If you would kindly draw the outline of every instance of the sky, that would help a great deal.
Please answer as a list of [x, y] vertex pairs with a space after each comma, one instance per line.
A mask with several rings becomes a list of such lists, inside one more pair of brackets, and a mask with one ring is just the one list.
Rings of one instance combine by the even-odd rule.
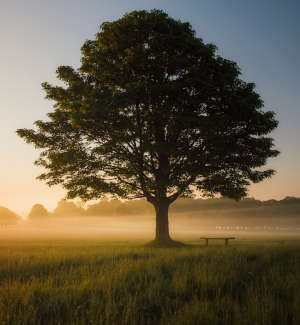
[[0, 206], [5, 206], [23, 215], [27, 214], [33, 204], [40, 203], [51, 211], [56, 205], [57, 201], [66, 194], [60, 187], [49, 187], [35, 178], [43, 171], [33, 164], [38, 157], [39, 152], [16, 135], [16, 128], [32, 128], [34, 121], [46, 118], [46, 114], [52, 110], [53, 103], [44, 99], [45, 95], [41, 87], [42, 82], [58, 83], [55, 71], [59, 65], [70, 65], [76, 68], [80, 65], [80, 49], [85, 40], [94, 38], [102, 22], [116, 20], [132, 10], [153, 9], [163, 9], [173, 18], [190, 22], [197, 35], [206, 42], [215, 44], [218, 48], [218, 54], [237, 63], [241, 69], [243, 80], [256, 83], [256, 90], [264, 101], [266, 109], [275, 111], [280, 125], [271, 135], [275, 140], [276, 148], [282, 153], [277, 157], [269, 160], [268, 167], [273, 168], [278, 172], [272, 178], [261, 183], [249, 186], [249, 196], [263, 200], [272, 199], [281, 199], [287, 196], [300, 196], [300, 130], [300, 62], [299, 58], [300, 44], [299, 32], [300, 28], [300, 2], [296, 0], [254, 0], [250, 1], [230, 0], [164, 0], [108, 0], [51, 0], [0, 0], [0, 40], [1, 44], [0, 69]]

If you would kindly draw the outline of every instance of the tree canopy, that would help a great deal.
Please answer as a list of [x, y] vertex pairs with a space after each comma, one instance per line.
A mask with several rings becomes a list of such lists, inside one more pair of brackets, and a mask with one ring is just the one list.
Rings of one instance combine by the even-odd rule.
[[202, 194], [213, 195], [219, 193], [224, 196], [239, 199], [245, 196], [249, 183], [261, 181], [275, 173], [272, 169], [261, 169], [270, 157], [274, 157], [278, 154], [273, 145], [273, 139], [267, 136], [277, 125], [273, 112], [263, 110], [263, 102], [259, 94], [254, 91], [255, 85], [240, 80], [240, 71], [236, 63], [218, 56], [214, 45], [204, 43], [195, 33], [189, 24], [171, 18], [161, 10], [134, 11], [115, 21], [103, 23], [95, 39], [86, 41], [82, 47], [81, 66], [77, 69], [67, 66], [60, 66], [57, 70], [57, 77], [65, 83], [64, 87], [42, 83], [47, 98], [55, 102], [54, 111], [48, 114], [49, 120], [35, 122], [36, 129], [21, 129], [17, 131], [19, 135], [43, 151], [36, 163], [47, 170], [38, 178], [52, 185], [60, 184], [68, 191], [68, 198], [79, 197], [86, 200], [108, 196], [129, 199], [144, 197], [155, 206], [157, 215], [167, 215], [168, 206], [179, 197], [188, 196], [197, 191]]
[[11, 224], [15, 224], [19, 221], [20, 217], [13, 212], [7, 208], [2, 206], [0, 206], [0, 224], [11, 225]]
[[67, 201], [65, 199], [61, 199], [58, 203], [57, 206], [54, 211], [54, 216], [80, 216], [84, 214], [84, 209], [78, 206], [73, 202]]
[[34, 221], [32, 220], [39, 221], [44, 220], [49, 216], [49, 212], [46, 209], [42, 204], [34, 204], [32, 207], [30, 212], [28, 216], [28, 219]]

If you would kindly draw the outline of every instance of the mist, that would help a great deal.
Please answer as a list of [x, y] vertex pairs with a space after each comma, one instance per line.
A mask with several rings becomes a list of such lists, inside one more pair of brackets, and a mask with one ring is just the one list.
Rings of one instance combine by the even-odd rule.
[[[155, 230], [155, 216], [142, 216], [138, 217], [125, 215], [116, 217], [108, 216], [82, 218], [81, 216], [62, 218], [54, 217], [42, 222], [31, 222], [22, 220], [18, 224], [3, 226], [0, 227], [0, 241], [39, 240], [63, 240], [67, 239], [88, 240], [150, 240], [154, 238]], [[216, 215], [202, 218], [197, 214], [188, 216], [180, 214], [172, 214], [169, 219], [170, 233], [173, 238], [192, 240], [197, 240], [202, 236], [213, 236], [232, 235], [236, 237], [242, 238], [262, 236], [276, 237], [281, 236], [299, 236], [300, 232], [300, 227], [299, 220], [290, 219], [285, 220], [285, 224], [275, 223], [271, 224], [263, 221], [243, 223], [240, 219], [233, 218], [222, 218]]]
[[[41, 240], [64, 239], [125, 240], [137, 239], [148, 240], [153, 239], [155, 232], [155, 215], [153, 207], [144, 199], [130, 201], [104, 200], [91, 204], [85, 205], [81, 202], [67, 201], [62, 199], [57, 203], [57, 207], [52, 211], [47, 211], [42, 204], [34, 204], [26, 219], [22, 219], [12, 211], [4, 207], [0, 208], [0, 240], [30, 240], [34, 239]], [[220, 236], [229, 234], [238, 237], [261, 236], [292, 236], [300, 234], [300, 199], [288, 197], [278, 201], [274, 200], [262, 201], [248, 198], [238, 202], [224, 198], [206, 199], [179, 199], [170, 207], [169, 216], [170, 235], [174, 238], [181, 238], [198, 239], [204, 235]]]

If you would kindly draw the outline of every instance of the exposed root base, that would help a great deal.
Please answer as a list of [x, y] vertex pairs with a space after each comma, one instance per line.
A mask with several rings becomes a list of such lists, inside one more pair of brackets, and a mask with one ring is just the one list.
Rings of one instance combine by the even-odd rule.
[[177, 241], [171, 240], [173, 239], [163, 240], [158, 240], [156, 239], [146, 244], [147, 247], [165, 248], [172, 248], [178, 247], [176, 248], [182, 247], [186, 247], [187, 245], [183, 243]]

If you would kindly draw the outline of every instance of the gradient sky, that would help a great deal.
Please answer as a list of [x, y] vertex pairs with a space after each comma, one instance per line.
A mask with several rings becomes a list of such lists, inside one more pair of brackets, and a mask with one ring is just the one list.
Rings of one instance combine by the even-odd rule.
[[264, 101], [266, 109], [275, 111], [281, 125], [273, 134], [277, 148], [281, 151], [280, 156], [269, 161], [269, 166], [277, 170], [277, 174], [271, 179], [250, 187], [248, 195], [263, 200], [272, 198], [280, 199], [286, 196], [300, 196], [300, 171], [299, 167], [300, 153], [300, 112], [299, 108], [300, 96], [300, 62], [299, 58], [300, 46], [300, 0], [254, 0], [250, 1], [230, 0], [169, 0], [163, 1], [145, 0], [62, 0], [0, 0], [0, 39], [1, 43], [0, 76], [0, 158], [0, 206], [6, 206], [21, 214], [26, 214], [34, 203], [42, 203], [50, 210], [54, 208], [58, 200], [64, 196], [64, 191], [60, 187], [50, 188], [34, 178], [42, 171], [32, 164], [38, 156], [38, 151], [18, 137], [15, 132], [17, 128], [30, 128], [35, 120], [44, 119], [52, 107], [51, 102], [45, 100], [40, 84], [44, 81], [57, 84], [55, 70], [60, 65], [71, 65], [78, 68], [80, 60], [80, 48], [86, 39], [92, 39], [103, 21], [111, 21], [119, 18], [125, 13], [134, 10], [155, 8], [165, 10], [171, 17], [190, 22], [199, 37], [205, 41], [217, 45], [219, 54], [238, 63], [242, 72], [241, 78], [247, 81], [256, 83], [257, 89]]

